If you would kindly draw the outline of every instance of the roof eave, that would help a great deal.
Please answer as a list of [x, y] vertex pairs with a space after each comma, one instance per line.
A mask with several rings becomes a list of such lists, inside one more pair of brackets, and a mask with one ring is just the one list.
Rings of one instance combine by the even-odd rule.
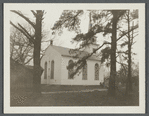
[[[65, 55], [60, 55], [65, 57], [69, 57], [73, 58], [73, 56]], [[102, 60], [92, 59], [87, 59], [87, 60], [100, 61]], [[78, 58], [80, 57], [75, 57]]]

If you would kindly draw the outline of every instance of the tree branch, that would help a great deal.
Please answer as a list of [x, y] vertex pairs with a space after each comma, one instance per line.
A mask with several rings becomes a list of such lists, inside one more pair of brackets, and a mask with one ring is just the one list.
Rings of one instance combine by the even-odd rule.
[[25, 16], [21, 13], [17, 11], [13, 10], [10, 11], [18, 15], [24, 19], [31, 25], [32, 25], [32, 26], [35, 30], [35, 24], [29, 20], [29, 18]]
[[[77, 16], [82, 12], [84, 11], [80, 10], [77, 12], [78, 13], [73, 16], [64, 17], [66, 18], [62, 20], [59, 19], [59, 22], [58, 20], [54, 27], [52, 27], [52, 30], [55, 30], [61, 28], [63, 24], [64, 26], [65, 22], [72, 20], [70, 19], [76, 19]], [[71, 26], [75, 26], [73, 25], [75, 22], [75, 20], [72, 21], [74, 22], [70, 24], [72, 25], [68, 24]], [[60, 16], [60, 18], [61, 18], [61, 17]]]
[[125, 33], [120, 37], [115, 41], [117, 41], [121, 39], [121, 38], [125, 36], [132, 31], [138, 28], [138, 24], [135, 26], [129, 31]]
[[129, 54], [127, 52], [120, 51], [116, 52], [116, 53], [120, 54], [119, 53]]
[[[75, 70], [71, 75], [72, 78], [74, 75], [77, 74], [80, 69], [82, 69], [82, 68], [85, 65], [86, 61], [90, 57], [98, 50], [101, 48], [105, 45], [104, 43], [90, 54], [89, 54], [81, 58], [81, 59], [79, 59], [78, 61], [72, 64], [72, 65], [70, 64], [70, 65], [68, 65], [67, 69], [69, 69], [71, 67], [71, 68], [75, 66], [77, 66], [77, 68]], [[78, 64], [79, 66], [77, 66]], [[72, 65], [74, 65], [72, 66]]]
[[121, 63], [117, 61], [116, 62], [122, 65], [124, 65], [129, 66], [127, 64]]
[[33, 58], [31, 57], [28, 61], [24, 63], [24, 65], [30, 62]]
[[21, 28], [29, 37], [32, 43], [34, 43], [34, 41], [33, 37], [29, 34], [27, 30], [18, 23], [18, 24]]
[[120, 30], [118, 31], [122, 32], [123, 35], [127, 36], [128, 39], [128, 35], [126, 34], [124, 34], [127, 32], [125, 32]]
[[35, 11], [31, 10], [31, 11], [36, 18], [37, 13]]
[[32, 38], [31, 38], [21, 29], [14, 24], [10, 21], [10, 24], [21, 32], [32, 42]]

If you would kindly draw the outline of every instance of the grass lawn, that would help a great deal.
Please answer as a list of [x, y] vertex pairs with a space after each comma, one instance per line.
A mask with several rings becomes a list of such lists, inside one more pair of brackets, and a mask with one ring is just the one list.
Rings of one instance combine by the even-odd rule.
[[[139, 96], [138, 87], [134, 87], [133, 90], [133, 91], [129, 96], [125, 96], [124, 94], [125, 90], [124, 87], [122, 90], [122, 88], [117, 91], [117, 96], [114, 98], [107, 96], [107, 91], [96, 91], [96, 90], [92, 92], [84, 92], [66, 93], [57, 93], [43, 94], [39, 96], [35, 95], [34, 95], [30, 92], [19, 92], [19, 94], [17, 93], [11, 93], [11, 106], [138, 106], [139, 104]], [[95, 86], [89, 86], [87, 87], [83, 86], [77, 87], [70, 86], [72, 87], [66, 86], [53, 86], [52, 85], [50, 90], [49, 86], [46, 87], [44, 85], [43, 88], [47, 88], [44, 90], [49, 91], [47, 90], [56, 91], [54, 90], [64, 91], [65, 88], [68, 88], [65, 90], [69, 91], [85, 89], [97, 89], [97, 87]], [[51, 88], [56, 88], [54, 89]]]
[[[126, 96], [124, 95], [125, 91], [125, 88], [119, 87], [118, 91], [117, 89], [117, 94], [115, 98], [110, 97], [107, 95], [107, 91], [97, 91], [97, 90], [90, 92], [74, 92], [60, 93], [62, 91], [75, 91], [86, 90], [103, 89], [103, 87], [99, 86], [65, 86], [59, 85], [61, 86], [55, 85], [46, 86], [48, 85], [42, 85], [42, 92], [53, 92], [48, 94], [37, 95], [33, 94], [30, 88], [26, 89], [21, 88], [22, 87], [28, 87], [28, 82], [25, 82], [23, 81], [28, 79], [25, 77], [30, 77], [28, 78], [29, 82], [30, 80], [32, 76], [32, 71], [30, 71], [23, 66], [17, 63], [11, 62], [11, 82], [10, 102], [10, 106], [138, 106], [139, 104], [139, 96], [138, 87], [134, 86], [133, 88], [133, 92], [128, 96]], [[15, 87], [17, 90], [14, 90]], [[21, 89], [19, 91], [18, 88], [19, 88]], [[19, 83], [19, 86], [15, 86], [18, 85]], [[58, 92], [60, 92], [59, 93], [55, 93]]]

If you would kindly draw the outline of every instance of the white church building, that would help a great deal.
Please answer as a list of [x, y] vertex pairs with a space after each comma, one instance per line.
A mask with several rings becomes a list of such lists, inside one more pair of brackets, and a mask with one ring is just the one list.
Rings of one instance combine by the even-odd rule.
[[[46, 50], [44, 55], [41, 60], [41, 66], [44, 70], [43, 74], [41, 76], [41, 84], [60, 85], [100, 85], [104, 80], [104, 70], [103, 66], [100, 61], [100, 58], [96, 56], [96, 54], [93, 55], [85, 61], [87, 62], [86, 64], [82, 69], [81, 73], [79, 75], [77, 74], [72, 78], [70, 78], [70, 72], [67, 68], [68, 64], [71, 62], [76, 61], [77, 60], [73, 58], [69, 52], [71, 50], [68, 48], [61, 47], [59, 46], [49, 45], [49, 46]], [[83, 52], [82, 50], [82, 55], [78, 56], [80, 57], [83, 57], [86, 53], [91, 52], [96, 48], [98, 47], [97, 44], [93, 44], [88, 47], [87, 46]]]

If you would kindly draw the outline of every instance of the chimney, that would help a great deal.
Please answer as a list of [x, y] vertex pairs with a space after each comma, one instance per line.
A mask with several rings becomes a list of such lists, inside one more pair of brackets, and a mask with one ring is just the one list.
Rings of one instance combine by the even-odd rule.
[[53, 40], [50, 40], [50, 45], [53, 45]]

